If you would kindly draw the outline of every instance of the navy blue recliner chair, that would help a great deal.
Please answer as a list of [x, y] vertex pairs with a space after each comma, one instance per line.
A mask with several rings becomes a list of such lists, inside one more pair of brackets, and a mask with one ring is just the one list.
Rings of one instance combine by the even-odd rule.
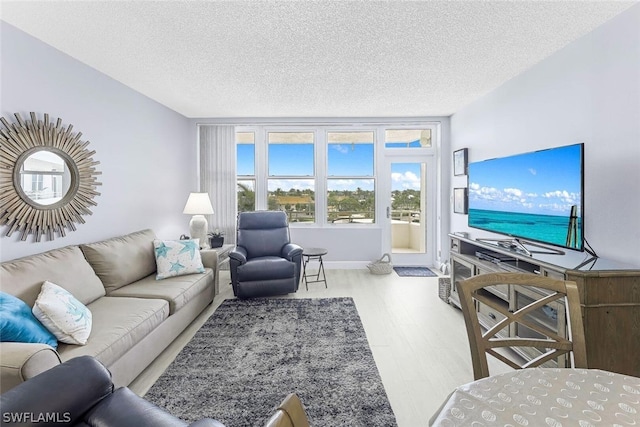
[[291, 243], [287, 215], [282, 211], [254, 211], [239, 213], [237, 221], [237, 239], [236, 246], [229, 254], [230, 271], [234, 295], [242, 299], [273, 295], [279, 295], [296, 292], [299, 285], [301, 270], [302, 247]]

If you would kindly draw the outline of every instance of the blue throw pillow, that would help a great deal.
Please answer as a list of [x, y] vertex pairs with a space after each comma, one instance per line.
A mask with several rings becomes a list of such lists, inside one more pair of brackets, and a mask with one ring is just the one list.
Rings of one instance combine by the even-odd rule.
[[25, 302], [14, 296], [0, 291], [0, 341], [7, 342], [42, 343], [49, 345], [55, 349], [58, 343], [56, 337], [41, 324], [34, 316], [31, 309]]

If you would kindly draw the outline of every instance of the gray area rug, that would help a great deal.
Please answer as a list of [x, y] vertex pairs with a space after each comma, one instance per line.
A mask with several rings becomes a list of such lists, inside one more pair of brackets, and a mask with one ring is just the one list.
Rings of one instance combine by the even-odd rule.
[[217, 419], [229, 427], [263, 426], [280, 402], [291, 392], [297, 393], [303, 402], [312, 426], [341, 426], [392, 427], [397, 425], [372, 354], [358, 313], [352, 298], [333, 298], [329, 299], [283, 299], [225, 300], [196, 334], [144, 397], [184, 420], [193, 421], [206, 417]]
[[406, 267], [393, 267], [394, 271], [401, 277], [434, 277], [438, 275], [426, 267], [416, 267], [408, 266]]

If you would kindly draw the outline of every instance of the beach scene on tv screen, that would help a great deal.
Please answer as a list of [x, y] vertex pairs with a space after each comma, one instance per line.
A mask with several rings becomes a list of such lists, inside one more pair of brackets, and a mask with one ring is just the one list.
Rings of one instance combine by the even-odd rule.
[[[582, 214], [582, 175], [581, 144], [563, 147], [473, 163], [469, 164], [469, 226], [564, 247], [581, 248]], [[576, 217], [573, 227], [569, 224], [573, 207]]]

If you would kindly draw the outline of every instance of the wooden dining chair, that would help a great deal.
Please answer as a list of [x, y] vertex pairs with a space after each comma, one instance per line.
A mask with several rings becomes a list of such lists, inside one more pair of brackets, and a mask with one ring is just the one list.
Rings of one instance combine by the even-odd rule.
[[309, 422], [304, 408], [300, 399], [295, 393], [290, 393], [284, 400], [273, 415], [267, 422], [264, 427], [309, 427]]
[[[513, 368], [520, 369], [538, 366], [566, 354], [573, 368], [587, 368], [587, 360], [583, 324], [578, 290], [575, 282], [559, 280], [528, 273], [504, 273], [483, 274], [458, 282], [457, 286], [469, 340], [475, 380], [490, 376], [487, 360], [487, 353]], [[512, 284], [511, 296], [517, 291], [525, 292], [525, 288], [535, 288], [526, 293], [527, 297], [538, 296], [520, 307], [514, 305], [513, 296], [508, 303], [501, 299], [494, 297], [490, 287]], [[564, 307], [565, 316], [556, 316], [559, 323], [566, 316], [566, 336], [536, 320], [536, 316], [540, 317], [550, 313], [550, 304], [559, 307]], [[520, 357], [507, 357], [513, 355], [503, 349], [516, 349], [520, 347], [537, 348], [541, 354], [528, 361]], [[481, 303], [487, 307], [493, 320], [483, 332], [479, 317]], [[527, 328], [527, 337], [516, 336], [516, 326]], [[561, 301], [565, 304], [553, 304]]]

